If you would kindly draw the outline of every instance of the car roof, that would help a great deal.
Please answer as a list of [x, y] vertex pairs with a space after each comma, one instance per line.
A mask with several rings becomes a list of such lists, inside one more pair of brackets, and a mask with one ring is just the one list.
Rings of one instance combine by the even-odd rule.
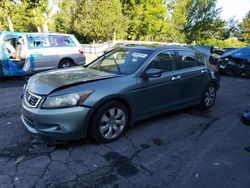
[[173, 45], [164, 45], [154, 44], [152, 45], [141, 45], [129, 47], [124, 46], [126, 47], [122, 47], [125, 48], [132, 49], [145, 50], [157, 51], [168, 50], [187, 50], [192, 51], [192, 49], [187, 46]]
[[28, 34], [35, 35], [39, 34], [40, 35], [61, 35], [68, 36], [72, 36], [73, 34], [58, 33], [47, 33], [33, 32], [15, 32], [7, 31], [3, 31], [2, 34], [13, 35], [23, 35]]

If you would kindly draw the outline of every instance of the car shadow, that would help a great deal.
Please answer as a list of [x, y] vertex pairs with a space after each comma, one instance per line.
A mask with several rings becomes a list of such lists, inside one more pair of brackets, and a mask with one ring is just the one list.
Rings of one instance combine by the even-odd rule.
[[[132, 132], [136, 131], [142, 127], [146, 128], [147, 127], [154, 126], [154, 122], [155, 123], [159, 121], [165, 120], [169, 118], [172, 118], [181, 114], [186, 114], [187, 118], [189, 116], [194, 116], [201, 117], [207, 119], [213, 118], [213, 116], [210, 110], [202, 110], [197, 106], [194, 106], [171, 112], [169, 112], [154, 116], [137, 122], [132, 126], [128, 127], [126, 131]], [[78, 147], [86, 145], [99, 145], [99, 144], [89, 137], [87, 137], [79, 140], [71, 140], [66, 142], [62, 141], [54, 140], [47, 140], [43, 138], [39, 138], [43, 141], [39, 140], [44, 143], [49, 147], [55, 147], [55, 149], [68, 149], [74, 147]]]
[[[13, 158], [13, 157], [17, 159], [23, 156], [29, 157], [41, 155], [46, 155], [51, 153], [57, 150], [69, 150], [73, 148], [82, 147], [90, 145], [102, 145], [104, 144], [99, 144], [89, 137], [84, 138], [79, 140], [61, 141], [48, 139], [44, 137], [41, 137], [30, 134], [29, 141], [24, 143], [20, 143], [16, 146], [12, 148], [6, 148], [3, 152], [9, 155], [3, 157]], [[134, 133], [142, 128], [146, 128], [150, 127], [155, 126], [155, 123], [171, 118], [177, 117], [181, 114], [185, 114], [188, 118], [191, 114], [191, 116], [195, 116], [202, 117], [206, 119], [211, 119], [212, 115], [210, 110], [203, 111], [196, 107], [198, 106], [195, 106], [172, 112], [166, 113], [145, 119], [138, 122], [134, 124], [134, 126], [128, 128], [126, 132], [129, 134]], [[119, 142], [119, 138], [118, 140], [114, 142]]]

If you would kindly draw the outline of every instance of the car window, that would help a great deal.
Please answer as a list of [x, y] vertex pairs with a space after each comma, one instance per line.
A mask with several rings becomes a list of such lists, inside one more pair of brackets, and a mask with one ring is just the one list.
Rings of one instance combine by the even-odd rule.
[[123, 74], [131, 74], [135, 72], [148, 58], [152, 53], [152, 51], [150, 50], [145, 50], [135, 49], [131, 48], [131, 49], [124, 48], [120, 48], [113, 51], [99, 59], [94, 62], [87, 67], [89, 68], [112, 73]]
[[52, 44], [50, 39], [48, 35], [30, 35], [29, 37], [28, 35], [29, 47], [32, 48], [45, 48], [52, 47]]
[[179, 56], [179, 60], [178, 60], [176, 65], [176, 69], [182, 69], [194, 67], [204, 65], [205, 61], [203, 57], [191, 51], [183, 50], [179, 50], [178, 52]]
[[51, 39], [53, 42], [53, 46], [58, 47], [67, 47], [76, 46], [76, 45], [72, 38], [71, 37], [71, 36], [54, 35], [50, 35]]
[[11, 34], [12, 35], [6, 35], [3, 40], [4, 40], [5, 44], [6, 42], [10, 42], [8, 43], [12, 46], [11, 47], [15, 49], [17, 47], [17, 43], [19, 38], [19, 36]]
[[173, 71], [174, 69], [174, 64], [176, 60], [175, 56], [175, 52], [173, 51], [165, 51], [163, 52], [158, 54], [150, 63], [148, 68], [160, 69], [164, 71], [165, 72]]

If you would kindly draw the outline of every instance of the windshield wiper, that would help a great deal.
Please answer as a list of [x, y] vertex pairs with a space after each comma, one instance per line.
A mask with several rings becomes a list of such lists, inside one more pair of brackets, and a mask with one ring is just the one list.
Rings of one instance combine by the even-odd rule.
[[120, 75], [121, 74], [122, 74], [119, 66], [117, 62], [113, 56], [112, 60], [113, 59], [118, 69]]

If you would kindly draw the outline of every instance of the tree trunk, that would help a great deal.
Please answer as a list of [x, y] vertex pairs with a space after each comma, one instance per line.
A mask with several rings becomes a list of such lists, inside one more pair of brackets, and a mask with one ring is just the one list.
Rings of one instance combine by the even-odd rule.
[[37, 26], [37, 30], [40, 34], [41, 33], [41, 29], [40, 26]]
[[115, 43], [116, 39], [116, 30], [115, 28], [113, 35], [113, 43]]
[[49, 33], [47, 32], [49, 32], [48, 25], [48, 16], [45, 12], [43, 15], [43, 32]]
[[7, 17], [9, 28], [10, 31], [14, 32], [13, 24], [10, 16]]

